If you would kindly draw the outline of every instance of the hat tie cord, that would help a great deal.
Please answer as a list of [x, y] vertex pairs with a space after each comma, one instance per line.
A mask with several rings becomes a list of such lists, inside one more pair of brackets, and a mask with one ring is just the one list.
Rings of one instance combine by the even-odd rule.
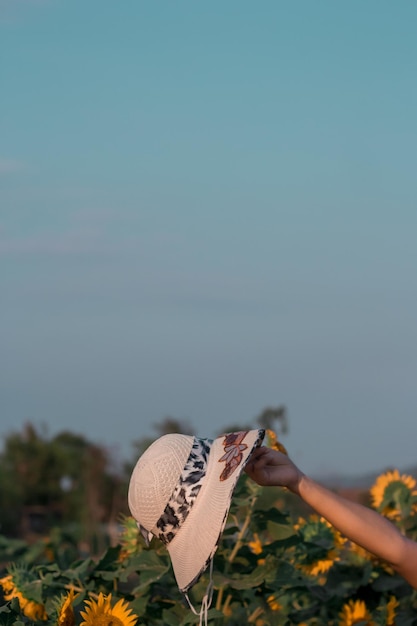
[[213, 560], [211, 560], [210, 565], [209, 575], [210, 579], [206, 589], [205, 595], [203, 597], [199, 613], [193, 605], [190, 600], [187, 592], [184, 593], [184, 595], [192, 612], [200, 618], [199, 626], [207, 626], [208, 622], [208, 611], [211, 605], [213, 596], [213, 581], [212, 577], [213, 569]]

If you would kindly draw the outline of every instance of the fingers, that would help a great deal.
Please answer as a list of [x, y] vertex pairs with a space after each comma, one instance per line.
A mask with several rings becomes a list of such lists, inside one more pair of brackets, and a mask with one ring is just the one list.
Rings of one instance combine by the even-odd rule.
[[265, 457], [265, 455], [269, 455], [270, 449], [266, 447], [259, 447], [254, 450], [250, 458], [250, 462], [254, 462], [258, 463], [261, 459]]
[[251, 459], [256, 458], [265, 454], [268, 453], [269, 448], [266, 447], [266, 446], [263, 446], [255, 448], [251, 455]]
[[264, 447], [260, 447], [255, 449], [252, 453], [247, 464], [246, 465], [245, 470], [249, 473], [253, 473], [257, 468], [261, 467], [266, 463], [261, 460], [265, 458], [265, 453], [267, 455], [268, 449]]
[[266, 447], [262, 447], [255, 450], [252, 454], [250, 458], [250, 462], [262, 467], [268, 464], [273, 465], [279, 465], [288, 463], [288, 457], [280, 452], [271, 448]]
[[263, 485], [267, 484], [268, 480], [268, 476], [272, 466], [276, 465], [275, 454], [280, 454], [275, 451], [266, 447], [261, 447], [254, 451], [245, 469], [246, 473], [257, 483]]

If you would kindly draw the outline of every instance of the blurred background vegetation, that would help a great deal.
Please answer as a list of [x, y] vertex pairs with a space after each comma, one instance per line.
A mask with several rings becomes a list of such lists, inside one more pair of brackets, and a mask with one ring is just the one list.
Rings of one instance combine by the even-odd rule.
[[[47, 427], [38, 427], [29, 421], [20, 432], [12, 432], [3, 437], [3, 448], [0, 453], [0, 534], [6, 537], [34, 542], [50, 533], [53, 528], [59, 527], [61, 532], [70, 535], [76, 542], [81, 554], [97, 554], [118, 540], [120, 516], [129, 515], [127, 504], [127, 490], [131, 472], [140, 455], [154, 439], [164, 434], [176, 432], [192, 435], [193, 429], [188, 422], [171, 417], [167, 417], [154, 425], [155, 437], [143, 438], [133, 442], [131, 458], [118, 462], [107, 449], [88, 440], [85, 436], [66, 430], [50, 437]], [[223, 431], [244, 430], [256, 427], [270, 428], [284, 436], [288, 427], [285, 406], [266, 407], [255, 420], [255, 424], [231, 424]]]

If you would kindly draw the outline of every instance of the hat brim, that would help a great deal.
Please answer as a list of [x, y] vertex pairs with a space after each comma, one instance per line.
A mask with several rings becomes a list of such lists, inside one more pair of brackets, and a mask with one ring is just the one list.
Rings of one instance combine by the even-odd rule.
[[264, 437], [264, 433], [262, 429], [247, 431], [241, 442], [246, 448], [240, 449], [229, 476], [225, 476], [225, 464], [224, 460], [226, 435], [213, 440], [208, 461], [206, 475], [197, 499], [181, 528], [167, 547], [170, 555], [175, 576], [179, 589], [183, 592], [187, 592], [197, 581], [209, 564], [217, 549], [221, 534], [225, 526], [230, 507], [232, 494], [241, 473], [255, 448], [260, 446]]

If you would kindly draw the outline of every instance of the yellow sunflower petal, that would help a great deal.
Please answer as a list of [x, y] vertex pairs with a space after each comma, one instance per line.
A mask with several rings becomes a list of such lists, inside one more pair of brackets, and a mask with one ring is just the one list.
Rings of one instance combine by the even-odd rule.
[[263, 550], [262, 543], [257, 533], [254, 533], [254, 537], [253, 540], [248, 542], [248, 545], [253, 554], [257, 555], [261, 554]]
[[44, 621], [48, 619], [45, 609], [43, 605], [33, 601], [26, 601], [23, 607], [21, 604], [21, 607], [25, 616], [34, 621]]
[[368, 611], [364, 602], [360, 600], [349, 600], [349, 602], [343, 606], [342, 610], [339, 616], [340, 617], [339, 626], [353, 626], [358, 623], [364, 623], [368, 626], [375, 626], [371, 616]]
[[288, 455], [288, 453], [284, 445], [280, 442], [278, 440], [277, 434], [271, 429], [267, 429], [266, 434], [266, 440], [268, 447], [275, 449], [286, 455]]
[[119, 599], [117, 603], [113, 606], [112, 615], [119, 619], [124, 626], [135, 626], [138, 618], [132, 611], [133, 610], [129, 608], [129, 604], [123, 599]]
[[70, 589], [66, 597], [62, 600], [61, 604], [58, 609], [57, 626], [75, 626], [75, 621], [74, 612], [72, 604], [74, 600], [79, 594], [75, 594], [74, 589]]
[[24, 596], [17, 586], [13, 578], [13, 575], [10, 574], [0, 579], [0, 583], [3, 587], [4, 597], [7, 601], [17, 598], [19, 602], [20, 608], [24, 615], [34, 621], [47, 620], [47, 616], [44, 605], [31, 600], [30, 600]]
[[387, 626], [394, 626], [395, 624], [396, 610], [398, 608], [399, 604], [398, 600], [393, 596], [392, 596], [387, 604], [387, 613], [386, 622]]
[[2, 585], [5, 596], [5, 599], [8, 599], [5, 594], [9, 594], [13, 592], [15, 588], [13, 581], [12, 575], [8, 575], [0, 579], [0, 584]]
[[107, 596], [100, 593], [97, 601], [90, 599], [85, 602], [86, 606], [86, 611], [81, 611], [81, 615], [84, 621], [79, 626], [135, 626], [138, 618], [132, 611], [125, 600], [121, 599], [112, 607], [111, 602], [111, 593]]
[[280, 611], [282, 608], [281, 604], [278, 602], [274, 594], [272, 594], [267, 597], [267, 603], [269, 607], [272, 611]]

